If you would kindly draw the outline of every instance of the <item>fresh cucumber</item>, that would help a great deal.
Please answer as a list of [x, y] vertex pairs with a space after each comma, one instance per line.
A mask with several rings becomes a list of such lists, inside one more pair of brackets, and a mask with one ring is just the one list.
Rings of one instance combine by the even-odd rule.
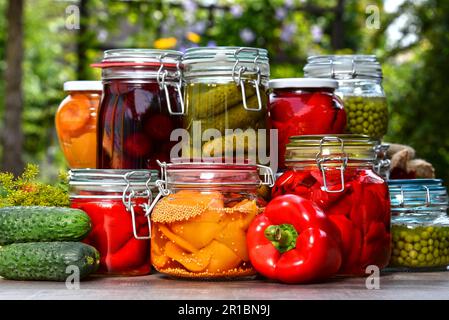
[[[79, 271], [80, 280], [84, 278], [98, 269], [99, 263], [99, 253], [93, 246], [78, 242], [33, 242], [29, 243], [16, 243], [0, 247], [0, 277], [13, 280], [36, 280], [59, 281], [65, 281], [72, 273], [74, 269]], [[67, 269], [70, 265], [78, 268], [73, 268]]]
[[87, 236], [91, 229], [91, 221], [88, 215], [82, 210], [62, 207], [17, 206], [15, 207], [8, 207], [0, 208], [0, 245], [11, 244], [9, 243], [64, 241], [77, 241], [81, 240]]

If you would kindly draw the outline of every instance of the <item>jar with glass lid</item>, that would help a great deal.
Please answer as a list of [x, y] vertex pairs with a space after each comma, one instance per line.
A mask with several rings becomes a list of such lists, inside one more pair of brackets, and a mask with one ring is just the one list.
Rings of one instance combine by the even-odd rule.
[[273, 197], [284, 194], [295, 194], [314, 201], [335, 224], [340, 229], [343, 259], [340, 274], [347, 275], [364, 275], [368, 265], [375, 265], [381, 268], [385, 267], [389, 261], [391, 248], [390, 225], [390, 203], [387, 184], [381, 177], [376, 174], [373, 167], [376, 142], [363, 135], [311, 135], [293, 137], [287, 146], [286, 157], [287, 170], [278, 178], [272, 191]]
[[159, 171], [141, 170], [75, 169], [70, 171], [69, 180], [71, 207], [81, 209], [88, 214], [92, 222], [92, 230], [84, 241], [97, 249], [100, 253], [100, 266], [98, 273], [110, 275], [135, 276], [148, 274], [151, 270], [150, 257], [150, 220], [146, 215], [153, 199], [153, 193], [157, 192], [155, 185]]
[[420, 270], [424, 271], [439, 270], [446, 270], [449, 265], [449, 218], [447, 214], [448, 204], [448, 196], [447, 191], [440, 179], [410, 179], [406, 180], [390, 180], [388, 184], [390, 192], [392, 212], [392, 231], [393, 245], [392, 258], [389, 266], [396, 269], [405, 270]]
[[388, 127], [388, 108], [386, 99], [382, 84], [382, 71], [381, 66], [375, 55], [324, 55], [308, 57], [307, 62], [304, 68], [304, 73], [306, 77], [330, 78], [335, 79], [340, 83], [336, 93], [342, 97], [347, 116], [347, 132], [354, 134], [364, 134], [376, 139], [380, 139], [386, 134]]
[[183, 152], [183, 157], [199, 158], [203, 155], [207, 157], [219, 157], [225, 155], [235, 155], [240, 150], [239, 156], [243, 154], [255, 161], [258, 145], [265, 149], [267, 141], [266, 136], [259, 137], [257, 129], [265, 129], [267, 124], [268, 83], [269, 77], [269, 61], [266, 49], [241, 47], [199, 47], [188, 49], [183, 58], [185, 87], [185, 97], [186, 115], [184, 119], [184, 128], [189, 130], [191, 138], [190, 143]]
[[[151, 249], [152, 265], [160, 272], [167, 275], [180, 278], [219, 279], [229, 279], [250, 276], [256, 273], [249, 260], [246, 241], [246, 233], [251, 222], [265, 206], [265, 201], [257, 196], [257, 188], [261, 185], [272, 185], [274, 180], [273, 173], [269, 167], [247, 164], [230, 164], [211, 162], [195, 162], [189, 163], [177, 162], [167, 164], [161, 162], [162, 180], [158, 181], [161, 200], [157, 202], [151, 213], [152, 230]], [[259, 174], [263, 175], [263, 180]]]
[[182, 88], [181, 52], [168, 50], [144, 49], [115, 49], [105, 51], [102, 62], [93, 66], [102, 68], [102, 78], [104, 89], [98, 117], [98, 154], [97, 167], [103, 169], [139, 169], [158, 168], [156, 160], [168, 160], [173, 143], [169, 142], [172, 130], [181, 126], [181, 117], [184, 111]]

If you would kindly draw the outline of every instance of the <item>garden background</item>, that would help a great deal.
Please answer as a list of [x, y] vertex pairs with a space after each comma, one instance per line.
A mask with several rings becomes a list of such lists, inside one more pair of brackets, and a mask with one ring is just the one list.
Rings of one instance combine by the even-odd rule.
[[183, 50], [193, 46], [222, 45], [264, 47], [270, 52], [271, 78], [288, 77], [301, 77], [307, 55], [361, 53], [377, 55], [383, 65], [384, 85], [390, 109], [390, 126], [385, 141], [409, 144], [417, 150], [418, 156], [429, 161], [436, 167], [437, 176], [449, 180], [449, 1], [427, 0], [406, 1], [398, 0], [318, 0], [314, 1], [298, 0], [149, 0], [145, 1], [91, 0], [66, 1], [60, 0], [0, 0], [0, 108], [1, 168], [19, 174], [27, 161], [40, 164], [43, 178], [52, 180], [65, 163], [58, 145], [54, 125], [54, 116], [58, 105], [65, 95], [62, 89], [63, 83], [70, 80], [100, 80], [100, 72], [90, 67], [91, 63], [100, 61], [103, 50], [122, 47], [174, 49]]

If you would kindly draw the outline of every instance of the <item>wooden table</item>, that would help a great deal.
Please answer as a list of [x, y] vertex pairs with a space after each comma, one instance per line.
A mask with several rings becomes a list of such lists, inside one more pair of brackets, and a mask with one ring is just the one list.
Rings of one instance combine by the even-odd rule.
[[344, 278], [336, 279], [331, 282], [311, 285], [287, 285], [261, 280], [230, 281], [225, 282], [174, 280], [158, 274], [142, 277], [125, 278], [119, 277], [95, 277], [90, 280], [82, 282], [79, 289], [67, 289], [65, 283], [49, 282], [27, 282], [0, 280], [0, 299], [63, 299], [152, 299], [177, 300], [188, 299], [192, 300], [213, 299], [233, 300], [302, 299], [449, 299], [449, 272], [437, 272], [433, 273], [385, 273], [380, 278], [380, 290], [367, 290], [366, 285], [366, 278]]

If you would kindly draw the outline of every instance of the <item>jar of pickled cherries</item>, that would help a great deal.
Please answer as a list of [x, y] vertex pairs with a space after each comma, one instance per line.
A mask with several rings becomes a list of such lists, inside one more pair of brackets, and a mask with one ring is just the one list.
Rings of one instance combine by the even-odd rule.
[[149, 274], [151, 269], [150, 258], [150, 219], [146, 216], [153, 198], [153, 192], [157, 192], [155, 185], [158, 175], [158, 171], [140, 170], [100, 170], [76, 169], [70, 171], [70, 191], [71, 207], [80, 209], [86, 212], [92, 220], [92, 230], [84, 241], [97, 249], [100, 253], [101, 258], [98, 273], [110, 275], [134, 276]]
[[55, 117], [56, 129], [60, 145], [70, 168], [96, 168], [97, 129], [97, 113], [100, 103], [102, 91], [102, 85], [100, 81], [70, 81], [64, 83], [64, 91], [69, 94], [60, 104]]
[[321, 134], [340, 134], [344, 133], [346, 125], [346, 115], [344, 110], [342, 101], [333, 93], [338, 86], [337, 80], [315, 78], [287, 78], [285, 79], [276, 79], [270, 80], [269, 85], [271, 90], [269, 108], [269, 116], [271, 127], [278, 130], [278, 145], [279, 167], [285, 168], [284, 161], [286, 144], [288, 143], [291, 136]]
[[447, 213], [448, 205], [448, 194], [440, 179], [412, 179], [408, 180], [390, 180], [389, 184], [392, 212], [392, 230], [393, 246], [392, 256], [389, 266], [397, 270], [406, 271], [429, 271], [446, 270], [449, 266], [449, 218]]
[[183, 151], [183, 157], [197, 158], [227, 156], [227, 158], [244, 156], [256, 162], [268, 165], [269, 134], [263, 130], [257, 130], [267, 128], [268, 83], [269, 75], [269, 61], [266, 49], [239, 47], [201, 47], [188, 49], [183, 57], [184, 73], [186, 86], [185, 93], [186, 115], [184, 119], [184, 128], [189, 130], [191, 138], [190, 144]]
[[170, 160], [170, 151], [173, 144], [170, 140], [171, 131], [181, 126], [181, 117], [183, 113], [182, 82], [180, 61], [182, 54], [176, 51], [148, 49], [117, 49], [105, 51], [102, 62], [93, 66], [102, 67], [102, 80], [104, 87], [103, 96], [99, 112], [98, 129], [98, 168], [105, 169], [139, 169], [158, 168], [156, 160], [166, 161]]
[[[273, 185], [273, 173], [269, 167], [245, 164], [231, 164], [204, 162], [200, 163], [161, 163], [163, 180], [159, 181], [160, 195], [164, 196], [155, 206], [151, 214], [152, 227], [151, 256], [153, 266], [160, 272], [170, 276], [183, 278], [218, 279], [230, 279], [251, 276], [256, 273], [249, 260], [246, 239], [246, 232], [251, 222], [265, 206], [265, 202], [257, 194], [257, 188], [261, 185]], [[259, 170], [264, 177], [260, 179]]]
[[382, 84], [382, 71], [381, 66], [375, 55], [325, 55], [321, 56], [312, 56], [307, 59], [307, 63], [304, 68], [304, 73], [306, 77], [319, 78], [328, 78], [335, 79], [340, 83], [336, 93], [342, 97], [347, 116], [347, 132], [354, 134], [364, 134], [376, 139], [381, 139], [386, 134], [388, 127], [388, 108], [386, 99]]
[[336, 225], [341, 233], [343, 260], [340, 274], [347, 275], [364, 275], [367, 267], [374, 264], [380, 268], [385, 267], [389, 261], [391, 248], [390, 225], [390, 201], [386, 182], [374, 172], [373, 165], [375, 158], [374, 146], [377, 144], [366, 136], [356, 135], [336, 135], [330, 136], [316, 135], [292, 137], [287, 147], [286, 154], [286, 161], [287, 171], [278, 178], [272, 192], [273, 197], [284, 194], [295, 194], [314, 201]]

